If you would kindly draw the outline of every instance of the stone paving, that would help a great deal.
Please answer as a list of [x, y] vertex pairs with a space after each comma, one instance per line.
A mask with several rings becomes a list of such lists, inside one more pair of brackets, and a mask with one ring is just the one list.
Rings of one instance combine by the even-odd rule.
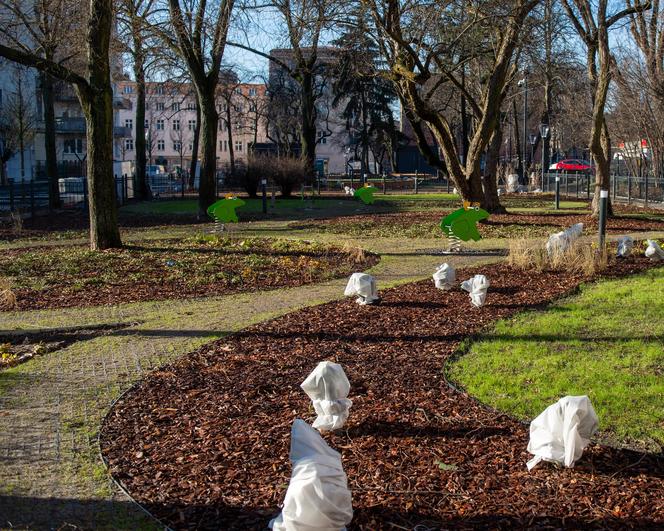
[[[0, 375], [0, 528], [41, 529], [152, 529], [159, 527], [112, 484], [98, 455], [97, 429], [112, 401], [150, 370], [167, 363], [209, 341], [252, 324], [307, 306], [323, 303], [342, 296], [346, 278], [311, 286], [210, 298], [139, 303], [114, 306], [11, 313], [0, 313], [0, 334], [18, 330], [29, 332], [47, 328], [79, 327], [106, 324], [122, 324], [126, 326], [40, 357]], [[379, 252], [383, 259], [371, 272], [377, 277], [380, 288], [428, 277], [439, 263], [446, 260], [456, 266], [499, 259], [485, 256], [442, 258], [422, 250], [440, 248], [441, 240], [377, 240], [365, 241], [348, 239], [346, 243]], [[240, 230], [240, 234], [302, 237], [301, 233], [291, 234], [283, 225], [273, 224], [262, 227], [253, 224]], [[317, 234], [316, 239], [333, 239]]]

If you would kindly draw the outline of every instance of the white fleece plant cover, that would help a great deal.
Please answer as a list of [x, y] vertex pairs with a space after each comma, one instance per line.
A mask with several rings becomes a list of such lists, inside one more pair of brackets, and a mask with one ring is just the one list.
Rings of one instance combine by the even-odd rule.
[[645, 256], [653, 260], [664, 260], [664, 252], [657, 242], [653, 240], [647, 240], [648, 245], [645, 251]]
[[461, 283], [461, 288], [470, 294], [471, 303], [478, 308], [484, 305], [488, 288], [490, 284], [489, 280], [483, 275], [475, 275], [475, 276]]
[[433, 275], [433, 280], [436, 288], [444, 290], [449, 290], [453, 288], [453, 285], [456, 280], [456, 271], [450, 264], [444, 263], [438, 267], [436, 271]]
[[557, 463], [566, 467], [573, 467], [575, 463], [582, 455], [583, 451], [598, 428], [598, 418], [587, 396], [565, 396], [555, 403], [548, 407], [536, 418], [530, 423], [530, 438], [527, 451], [535, 456], [527, 462], [528, 471], [532, 469], [543, 460], [550, 462]]
[[623, 236], [618, 239], [617, 257], [627, 257], [630, 255], [634, 245], [634, 239], [630, 236]]
[[519, 178], [518, 174], [509, 174], [507, 177], [507, 183], [506, 187], [508, 192], [513, 193], [517, 192], [519, 185]]
[[344, 424], [349, 415], [349, 409], [352, 405], [352, 401], [347, 398], [350, 390], [350, 384], [341, 365], [327, 361], [323, 361], [312, 371], [300, 386], [312, 401], [314, 409], [318, 416], [312, 426], [322, 432], [340, 429]]
[[572, 244], [577, 239], [582, 235], [584, 225], [582, 223], [578, 223], [561, 232], [551, 235], [546, 245], [546, 249], [549, 256], [559, 253], [565, 252]]
[[303, 420], [297, 418], [292, 425], [290, 457], [293, 466], [290, 482], [286, 493], [282, 513], [269, 523], [269, 527], [275, 531], [342, 531], [351, 521], [353, 515], [351, 493], [347, 485], [347, 477], [343, 470], [340, 454], [329, 447], [319, 434]]
[[374, 277], [365, 273], [353, 273], [350, 277], [344, 293], [345, 296], [359, 296], [356, 302], [363, 305], [377, 303], [380, 299], [378, 296]]

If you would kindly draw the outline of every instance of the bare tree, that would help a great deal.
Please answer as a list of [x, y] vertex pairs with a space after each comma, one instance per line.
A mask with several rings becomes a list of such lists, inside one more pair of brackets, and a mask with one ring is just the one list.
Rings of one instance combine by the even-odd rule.
[[[514, 55], [519, 43], [524, 22], [539, 0], [514, 0], [506, 4], [485, 3], [468, 5], [464, 2], [433, 2], [426, 4], [406, 4], [393, 0], [363, 0], [371, 12], [378, 31], [378, 44], [389, 65], [390, 73], [406, 117], [411, 125], [420, 150], [432, 166], [449, 174], [464, 200], [478, 202], [491, 213], [502, 210], [494, 187], [484, 188], [479, 163], [499, 123], [501, 107], [516, 69]], [[475, 122], [466, 153], [460, 153], [450, 117], [441, 110], [440, 100], [445, 91], [454, 91], [463, 95]], [[475, 71], [475, 83], [469, 87], [461, 76], [467, 68]], [[434, 138], [442, 156], [428, 142], [429, 131]]]
[[8, 129], [5, 137], [10, 145], [14, 144], [20, 159], [20, 171], [21, 181], [26, 180], [25, 163], [25, 151], [33, 142], [38, 120], [35, 108], [32, 103], [34, 98], [30, 91], [29, 82], [27, 78], [27, 68], [15, 64], [13, 71], [14, 90], [7, 96], [2, 108], [3, 117], [2, 121], [8, 124]]
[[[284, 52], [278, 56], [274, 53], [266, 53], [250, 45], [235, 42], [228, 44], [250, 51], [268, 59], [279, 69], [283, 71], [297, 88], [299, 104], [299, 124], [298, 131], [302, 157], [305, 161], [306, 173], [311, 177], [314, 173], [318, 114], [316, 105], [323, 92], [319, 78], [335, 59], [329, 56], [332, 50], [328, 49], [321, 53], [322, 44], [326, 31], [332, 27], [343, 11], [347, 3], [336, 0], [276, 0], [268, 3], [258, 2], [259, 13], [266, 9], [276, 12], [283, 26], [284, 36], [290, 48], [279, 51]], [[282, 77], [282, 84], [286, 80]]]
[[117, 6], [118, 36], [123, 45], [123, 49], [130, 55], [136, 87], [135, 142], [135, 176], [138, 184], [137, 193], [138, 198], [143, 199], [149, 198], [149, 189], [146, 179], [145, 115], [146, 111], [146, 72], [155, 56], [155, 48], [154, 39], [150, 33], [146, 20], [152, 16], [155, 0], [117, 0]]
[[234, 4], [234, 0], [221, 0], [217, 2], [209, 2], [205, 0], [167, 0], [169, 17], [153, 27], [162, 39], [185, 63], [195, 90], [200, 114], [200, 137], [202, 148], [199, 194], [199, 219], [205, 219], [207, 209], [215, 200], [216, 157], [218, 118], [215, 100], [221, 66]]
[[[576, 31], [583, 41], [586, 48], [587, 74], [593, 89], [592, 104], [593, 102], [592, 125], [590, 140], [590, 150], [596, 165], [595, 193], [593, 200], [593, 216], [599, 216], [599, 206], [600, 190], [608, 190], [610, 185], [611, 141], [605, 115], [605, 108], [615, 62], [610, 50], [609, 41], [609, 30], [619, 22], [625, 18], [650, 8], [649, 0], [643, 3], [639, 0], [626, 8], [613, 14], [608, 13], [608, 0], [561, 0], [566, 12]], [[613, 211], [609, 202], [609, 215]]]
[[[0, 34], [5, 43], [14, 48], [71, 68], [78, 68], [85, 47], [80, 41], [80, 29], [84, 23], [78, 3], [73, 0], [35, 0], [32, 4], [18, 0], [0, 0]], [[60, 204], [58, 183], [57, 155], [55, 142], [54, 83], [54, 76], [46, 71], [40, 71], [41, 96], [43, 106], [44, 134], [46, 165], [46, 171], [49, 181], [49, 206], [56, 209]]]
[[[6, 44], [0, 44], [0, 55], [14, 62], [40, 70], [52, 76], [73, 84], [85, 116], [88, 152], [87, 165], [90, 224], [90, 245], [93, 250], [121, 247], [122, 243], [118, 227], [115, 182], [113, 174], [113, 96], [110, 67], [110, 47], [113, 12], [112, 0], [90, 0], [85, 19], [87, 25], [85, 34], [86, 64], [81, 74], [27, 47], [20, 46], [20, 40]], [[33, 8], [17, 0], [9, 14], [10, 18], [16, 22], [14, 17], [34, 19]]]

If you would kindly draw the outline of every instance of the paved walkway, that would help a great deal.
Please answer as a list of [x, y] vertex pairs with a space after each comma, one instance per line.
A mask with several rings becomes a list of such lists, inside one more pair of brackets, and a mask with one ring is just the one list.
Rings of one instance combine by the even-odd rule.
[[[10, 313], [0, 313], [0, 334], [15, 330], [35, 331], [51, 328], [74, 328], [106, 324], [125, 324], [121, 328], [37, 358], [15, 369], [0, 374], [0, 528], [61, 529], [155, 529], [154, 523], [112, 485], [98, 456], [97, 433], [100, 422], [113, 400], [150, 370], [169, 362], [209, 341], [252, 324], [304, 307], [330, 301], [342, 296], [346, 278], [311, 286], [203, 299], [150, 302], [103, 307]], [[355, 240], [348, 238], [346, 243], [379, 252], [383, 260], [371, 271], [378, 279], [379, 289], [430, 276], [436, 265], [445, 260], [458, 266], [498, 259], [494, 257], [456, 257], [444, 259], [426, 252], [444, 245], [442, 240]], [[303, 236], [287, 230], [283, 223], [249, 224], [239, 233], [256, 235]], [[339, 235], [315, 235], [317, 239], [339, 241]]]

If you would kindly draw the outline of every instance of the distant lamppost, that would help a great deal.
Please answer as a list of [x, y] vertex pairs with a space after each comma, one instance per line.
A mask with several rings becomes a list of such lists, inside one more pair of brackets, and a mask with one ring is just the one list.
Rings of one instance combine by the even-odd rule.
[[527, 122], [528, 88], [528, 84], [527, 82], [529, 73], [527, 69], [523, 73], [524, 77], [516, 83], [518, 87], [524, 86], [524, 95], [523, 118], [523, 139], [522, 154], [523, 158], [522, 167], [522, 184], [525, 184], [526, 176], [527, 143]]
[[530, 160], [532, 165], [533, 164], [534, 158], [534, 147], [537, 142], [538, 135], [536, 134], [529, 134], [529, 139], [531, 147], [531, 155]]
[[544, 188], [544, 177], [546, 165], [545, 162], [545, 151], [546, 141], [549, 135], [550, 129], [548, 124], [540, 124], [539, 129], [542, 142], [541, 151], [542, 156], [541, 179], [541, 185], [542, 191]]

